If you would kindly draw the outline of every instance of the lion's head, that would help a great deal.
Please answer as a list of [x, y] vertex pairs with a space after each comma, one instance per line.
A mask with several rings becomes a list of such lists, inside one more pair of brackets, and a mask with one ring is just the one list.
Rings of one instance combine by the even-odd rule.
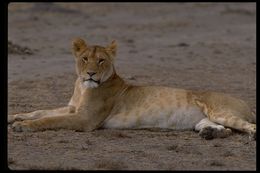
[[73, 53], [75, 57], [76, 63], [76, 71], [79, 78], [83, 85], [87, 88], [95, 88], [107, 80], [110, 76], [114, 74], [114, 69], [113, 64], [114, 58], [116, 54], [116, 50], [117, 46], [115, 41], [112, 41], [108, 46], [104, 47], [95, 45], [91, 46], [86, 44], [86, 43], [83, 39], [79, 38], [78, 38], [73, 41], [72, 46], [73, 44]]

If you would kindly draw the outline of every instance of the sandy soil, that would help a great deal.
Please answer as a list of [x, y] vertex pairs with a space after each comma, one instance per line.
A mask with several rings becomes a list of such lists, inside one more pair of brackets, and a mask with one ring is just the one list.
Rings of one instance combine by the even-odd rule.
[[[75, 37], [84, 37], [91, 44], [97, 44], [106, 45], [114, 39], [118, 41], [119, 47], [116, 68], [119, 75], [129, 82], [135, 84], [160, 85], [192, 89], [200, 89], [224, 92], [243, 99], [249, 103], [252, 109], [256, 109], [256, 3], [250, 3], [222, 4], [202, 3], [159, 3], [139, 4], [129, 3], [118, 4], [72, 3], [30, 4], [21, 3], [17, 4], [11, 3], [8, 10], [8, 114], [60, 107], [67, 104], [73, 92], [73, 85], [76, 78], [73, 57], [71, 53], [71, 40]], [[78, 132], [67, 130], [49, 131], [30, 133], [16, 133], [8, 126], [8, 165], [10, 169], [72, 169], [79, 170], [100, 169], [161, 170], [256, 170], [256, 142], [248, 140], [247, 135], [236, 132], [231, 136], [223, 139], [203, 140], [194, 131], [165, 131], [157, 129], [139, 130], [124, 130], [102, 129], [91, 132]]]

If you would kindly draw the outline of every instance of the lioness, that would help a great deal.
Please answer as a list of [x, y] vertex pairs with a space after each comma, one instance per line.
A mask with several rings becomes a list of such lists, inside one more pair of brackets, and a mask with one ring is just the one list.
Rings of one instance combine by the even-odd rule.
[[113, 65], [116, 55], [117, 45], [115, 41], [105, 47], [94, 45], [95, 46], [88, 45], [82, 38], [77, 38], [72, 42], [73, 52], [75, 57], [77, 78], [75, 85], [73, 96], [67, 106], [52, 110], [39, 110], [29, 113], [21, 113], [8, 116], [9, 123], [13, 123], [12, 128], [16, 131], [36, 131], [50, 129], [70, 129], [80, 131], [91, 131], [100, 127], [125, 129], [152, 128], [185, 129], [194, 129], [199, 132], [200, 136], [206, 139], [210, 139], [220, 137], [226, 137], [231, 134], [231, 128], [248, 133], [251, 138], [255, 139], [256, 133], [255, 114], [252, 114], [249, 107], [244, 101], [224, 94], [212, 92], [203, 92], [159, 86], [136, 86], [126, 83], [122, 78], [118, 76]]

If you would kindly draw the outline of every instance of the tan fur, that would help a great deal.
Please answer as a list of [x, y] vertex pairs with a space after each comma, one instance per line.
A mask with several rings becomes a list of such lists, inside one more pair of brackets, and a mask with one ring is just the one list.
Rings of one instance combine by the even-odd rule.
[[230, 134], [230, 129], [224, 127], [233, 128], [248, 133], [252, 136], [255, 136], [256, 130], [254, 119], [248, 106], [244, 101], [221, 93], [193, 91], [160, 86], [135, 86], [128, 84], [121, 78], [117, 74], [114, 68], [114, 61], [116, 54], [117, 45], [114, 41], [106, 47], [87, 45], [83, 39], [78, 38], [73, 41], [73, 53], [75, 57], [76, 65], [76, 70], [78, 77], [75, 83], [74, 93], [67, 107], [50, 110], [40, 110], [29, 113], [18, 114], [9, 116], [9, 123], [16, 121], [13, 125], [13, 129], [17, 131], [35, 131], [49, 129], [70, 129], [82, 131], [90, 131], [100, 127], [111, 128], [149, 128], [154, 127], [174, 129], [194, 129], [200, 132], [201, 136], [207, 134], [209, 130], [215, 130], [224, 134]]

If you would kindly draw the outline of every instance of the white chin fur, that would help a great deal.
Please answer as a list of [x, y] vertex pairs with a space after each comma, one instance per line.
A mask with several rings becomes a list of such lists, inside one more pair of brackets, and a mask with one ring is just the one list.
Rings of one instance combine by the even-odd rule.
[[92, 81], [84, 81], [83, 84], [84, 87], [89, 88], [97, 88], [98, 86], [98, 84], [96, 82]]

